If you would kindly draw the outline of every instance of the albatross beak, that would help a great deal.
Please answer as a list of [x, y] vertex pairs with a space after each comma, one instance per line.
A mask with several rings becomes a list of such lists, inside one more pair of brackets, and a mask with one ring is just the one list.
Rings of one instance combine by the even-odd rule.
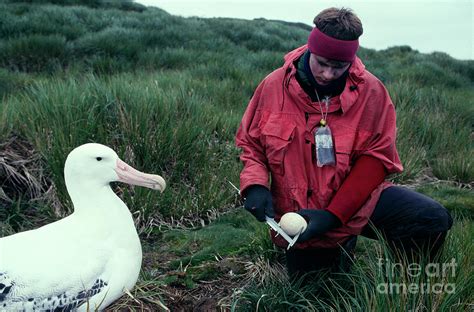
[[142, 186], [163, 192], [166, 186], [166, 182], [161, 176], [157, 175], [143, 173], [135, 169], [118, 158], [117, 160], [115, 171], [119, 177], [118, 181], [134, 185]]

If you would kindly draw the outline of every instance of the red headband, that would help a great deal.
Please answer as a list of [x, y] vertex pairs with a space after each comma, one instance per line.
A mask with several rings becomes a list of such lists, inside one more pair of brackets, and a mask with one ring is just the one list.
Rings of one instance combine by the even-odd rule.
[[315, 27], [314, 27], [309, 36], [308, 41], [308, 48], [311, 53], [333, 60], [352, 62], [355, 58], [356, 53], [358, 49], [359, 45], [358, 39], [349, 41], [347, 40], [342, 40], [331, 37], [325, 34]]

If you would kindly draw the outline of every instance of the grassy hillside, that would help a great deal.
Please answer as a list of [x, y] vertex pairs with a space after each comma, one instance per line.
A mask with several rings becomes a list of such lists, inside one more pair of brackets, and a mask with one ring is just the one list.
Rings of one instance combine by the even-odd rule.
[[[241, 167], [233, 139], [246, 105], [258, 83], [271, 71], [281, 65], [285, 53], [305, 43], [309, 29], [306, 25], [260, 19], [256, 20], [185, 18], [173, 16], [158, 8], [147, 8], [129, 1], [61, 1], [65, 6], [46, 0], [16, 1], [0, 0], [0, 180], [4, 181], [0, 186], [0, 236], [35, 227], [72, 212], [63, 178], [63, 165], [68, 152], [78, 145], [88, 142], [99, 142], [113, 147], [124, 160], [143, 171], [162, 174], [170, 186], [162, 195], [137, 188], [114, 185], [134, 214], [140, 235], [148, 242], [146, 266], [136, 295], [146, 301], [152, 293], [169, 305], [168, 288], [170, 284], [189, 289], [199, 289], [200, 282], [224, 276], [229, 272], [209, 265], [215, 259], [236, 259], [236, 263], [250, 261], [241, 274], [269, 269], [264, 263], [277, 263], [280, 255], [267, 240], [265, 226], [239, 215], [225, 218], [240, 204], [234, 190], [227, 186], [227, 180], [237, 184]], [[442, 53], [422, 54], [407, 46], [378, 51], [360, 48], [359, 55], [368, 69], [380, 78], [387, 86], [397, 109], [398, 148], [406, 172], [392, 178], [396, 183], [409, 184], [438, 199], [456, 215], [460, 224], [451, 236], [452, 248], [472, 250], [472, 219], [474, 208], [473, 182], [474, 176], [472, 135], [474, 122], [474, 61], [460, 61]], [[260, 291], [282, 284], [275, 277], [259, 284], [228, 304], [238, 307], [242, 301], [258, 307]], [[229, 244], [216, 234], [225, 231], [243, 239], [241, 243]], [[177, 243], [181, 250], [201, 253], [190, 260], [165, 242], [170, 240]], [[473, 298], [462, 294], [457, 298], [436, 298], [446, 305], [452, 301], [466, 303]], [[179, 266], [188, 262], [190, 270], [183, 276]], [[460, 262], [472, 261], [473, 254], [468, 252]], [[284, 310], [286, 305], [278, 301], [273, 308]], [[168, 258], [152, 258], [163, 252], [170, 254]], [[452, 235], [463, 235], [467, 239], [461, 241]], [[156, 273], [154, 265], [167, 268]], [[360, 294], [350, 293], [361, 303]], [[232, 298], [233, 291], [221, 295]], [[379, 307], [387, 307], [380, 298]]]

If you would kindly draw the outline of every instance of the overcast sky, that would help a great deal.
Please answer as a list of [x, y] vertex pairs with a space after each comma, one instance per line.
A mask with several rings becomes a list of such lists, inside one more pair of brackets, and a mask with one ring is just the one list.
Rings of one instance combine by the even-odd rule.
[[342, 6], [352, 8], [362, 21], [364, 29], [364, 33], [360, 39], [361, 46], [376, 49], [384, 49], [391, 46], [400, 45], [408, 45], [421, 52], [426, 53], [437, 51], [445, 52], [458, 59], [474, 59], [474, 27], [473, 12], [474, 8], [472, 0], [353, 0], [285, 0], [139, 0], [135, 1], [146, 5], [160, 7], [171, 14], [187, 17], [191, 16], [208, 17], [230, 17], [248, 19], [261, 18], [300, 22], [313, 26], [312, 22], [315, 15], [325, 8], [333, 6], [338, 7]]

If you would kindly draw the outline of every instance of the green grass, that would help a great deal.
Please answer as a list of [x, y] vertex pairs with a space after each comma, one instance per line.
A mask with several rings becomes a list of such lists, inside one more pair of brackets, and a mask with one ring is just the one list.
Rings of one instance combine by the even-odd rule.
[[[419, 190], [439, 200], [449, 202], [455, 197], [457, 209], [452, 211], [455, 219], [439, 259], [440, 266], [430, 264], [426, 258], [418, 264], [411, 263], [405, 257], [399, 258], [392, 254], [383, 241], [376, 241], [360, 237], [356, 250], [356, 259], [350, 273], [328, 275], [323, 272], [311, 279], [289, 280], [285, 270], [283, 253], [271, 245], [268, 234], [268, 226], [258, 222], [242, 208], [220, 217], [206, 226], [192, 229], [164, 228], [159, 232], [155, 232], [144, 246], [145, 254], [155, 254], [162, 258], [157, 266], [142, 272], [135, 296], [142, 297], [158, 298], [165, 305], [172, 309], [173, 301], [166, 296], [166, 287], [197, 291], [213, 282], [218, 284], [227, 279], [233, 279], [237, 287], [224, 301], [227, 308], [233, 311], [286, 311], [291, 310], [314, 311], [405, 311], [410, 310], [465, 311], [472, 305], [474, 289], [472, 260], [474, 256], [474, 223], [462, 212], [472, 208], [472, 194], [463, 190], [456, 192], [455, 188], [439, 186], [427, 186]], [[229, 268], [234, 269], [235, 277], [229, 277]], [[231, 263], [246, 263], [239, 265], [228, 266], [229, 258]], [[408, 271], [408, 268], [422, 268], [417, 271]], [[380, 259], [388, 266], [382, 267]], [[405, 263], [401, 268], [397, 263]]]
[[[353, 265], [351, 273], [314, 276], [312, 280], [303, 282], [302, 280], [292, 281], [281, 275], [277, 278], [271, 278], [260, 283], [256, 282], [250, 284], [233, 302], [233, 311], [286, 311], [291, 310], [314, 311], [419, 311], [465, 311], [472, 306], [474, 283], [471, 277], [473, 273], [472, 260], [474, 256], [474, 245], [472, 241], [474, 226], [471, 220], [456, 219], [455, 224], [448, 237], [443, 254], [439, 260], [440, 266], [432, 264], [426, 260], [416, 264], [407, 261], [401, 262], [391, 254], [386, 245], [366, 239], [360, 240], [358, 248], [358, 257]], [[405, 263], [403, 269], [397, 264]], [[384, 268], [380, 263], [388, 264]], [[453, 260], [456, 265], [449, 265]], [[277, 269], [279, 264], [273, 264]], [[442, 270], [445, 263], [445, 271]]]
[[462, 188], [454, 186], [446, 185], [433, 184], [431, 185], [425, 185], [418, 188], [416, 190], [437, 200], [438, 201], [449, 210], [461, 218], [464, 218], [472, 221], [474, 218], [474, 193], [472, 189], [466, 188]]
[[[220, 187], [227, 179], [237, 183], [240, 165], [237, 161], [238, 151], [233, 144], [235, 132], [252, 89], [263, 76], [257, 72], [251, 74], [251, 66], [240, 66], [240, 60], [222, 56], [222, 63], [211, 64], [180, 70], [119, 74], [103, 77], [92, 74], [64, 77], [60, 76], [39, 78], [23, 86], [23, 91], [5, 97], [0, 114], [5, 121], [2, 136], [7, 137], [12, 130], [28, 139], [43, 157], [67, 212], [70, 206], [63, 179], [63, 165], [68, 152], [78, 145], [88, 142], [98, 142], [114, 147], [122, 158], [141, 170], [163, 174], [170, 184], [169, 191], [161, 196], [138, 190], [133, 198], [126, 193], [126, 199], [131, 201], [131, 207], [140, 207], [145, 220], [157, 215], [168, 219], [172, 216], [201, 217], [209, 209], [221, 210], [232, 202], [232, 189]], [[416, 89], [403, 81], [388, 86], [397, 105], [398, 121], [398, 148], [406, 170], [394, 179], [401, 183], [414, 179], [430, 167], [436, 178], [468, 183], [473, 180], [474, 172], [469, 125], [471, 108], [470, 101], [462, 102], [465, 93]], [[261, 53], [253, 57], [265, 59], [273, 54]], [[445, 120], [453, 120], [449, 126], [440, 128]], [[212, 75], [205, 75], [206, 71], [213, 71]]]
[[473, 181], [474, 169], [472, 162], [474, 149], [472, 143], [471, 125], [474, 120], [474, 102], [472, 98], [464, 97], [470, 92], [441, 89], [431, 87], [418, 88], [412, 84], [412, 80], [401, 80], [387, 86], [396, 106], [397, 114], [398, 139], [397, 146], [406, 171], [399, 176], [398, 181], [402, 182], [415, 177], [427, 168], [431, 168], [435, 177], [445, 180], [451, 180], [466, 183]]
[[200, 227], [194, 230], [184, 231], [179, 229], [167, 231], [162, 237], [169, 249], [167, 251], [180, 257], [174, 265], [181, 263], [191, 264], [191, 265], [214, 259], [216, 255], [225, 256], [242, 255], [240, 254], [248, 253], [258, 245], [259, 238], [256, 234], [264, 227], [253, 219], [252, 216], [247, 213], [242, 209], [224, 215], [217, 220], [213, 222], [210, 226]]
[[202, 88], [205, 81], [191, 81], [188, 75], [177, 73], [172, 75], [151, 74], [144, 76], [124, 75], [102, 79], [90, 75], [80, 79], [51, 79], [39, 80], [20, 96], [8, 99], [5, 106], [18, 122], [16, 130], [33, 143], [44, 158], [58, 188], [62, 202], [68, 201], [62, 174], [64, 162], [68, 152], [77, 146], [86, 142], [98, 142], [114, 147], [124, 160], [145, 171], [163, 173], [170, 186], [169, 191], [161, 196], [137, 190], [133, 198], [126, 196], [132, 207], [142, 207], [144, 215], [148, 216], [148, 211], [158, 212], [165, 217], [189, 215], [200, 216], [210, 209], [219, 209], [234, 198], [231, 188], [222, 189], [221, 185], [228, 179], [233, 179], [240, 165], [235, 159], [238, 154], [232, 142], [236, 127], [228, 121], [234, 114], [233, 122], [238, 119], [237, 112], [230, 114], [219, 109], [218, 104], [197, 89]]

